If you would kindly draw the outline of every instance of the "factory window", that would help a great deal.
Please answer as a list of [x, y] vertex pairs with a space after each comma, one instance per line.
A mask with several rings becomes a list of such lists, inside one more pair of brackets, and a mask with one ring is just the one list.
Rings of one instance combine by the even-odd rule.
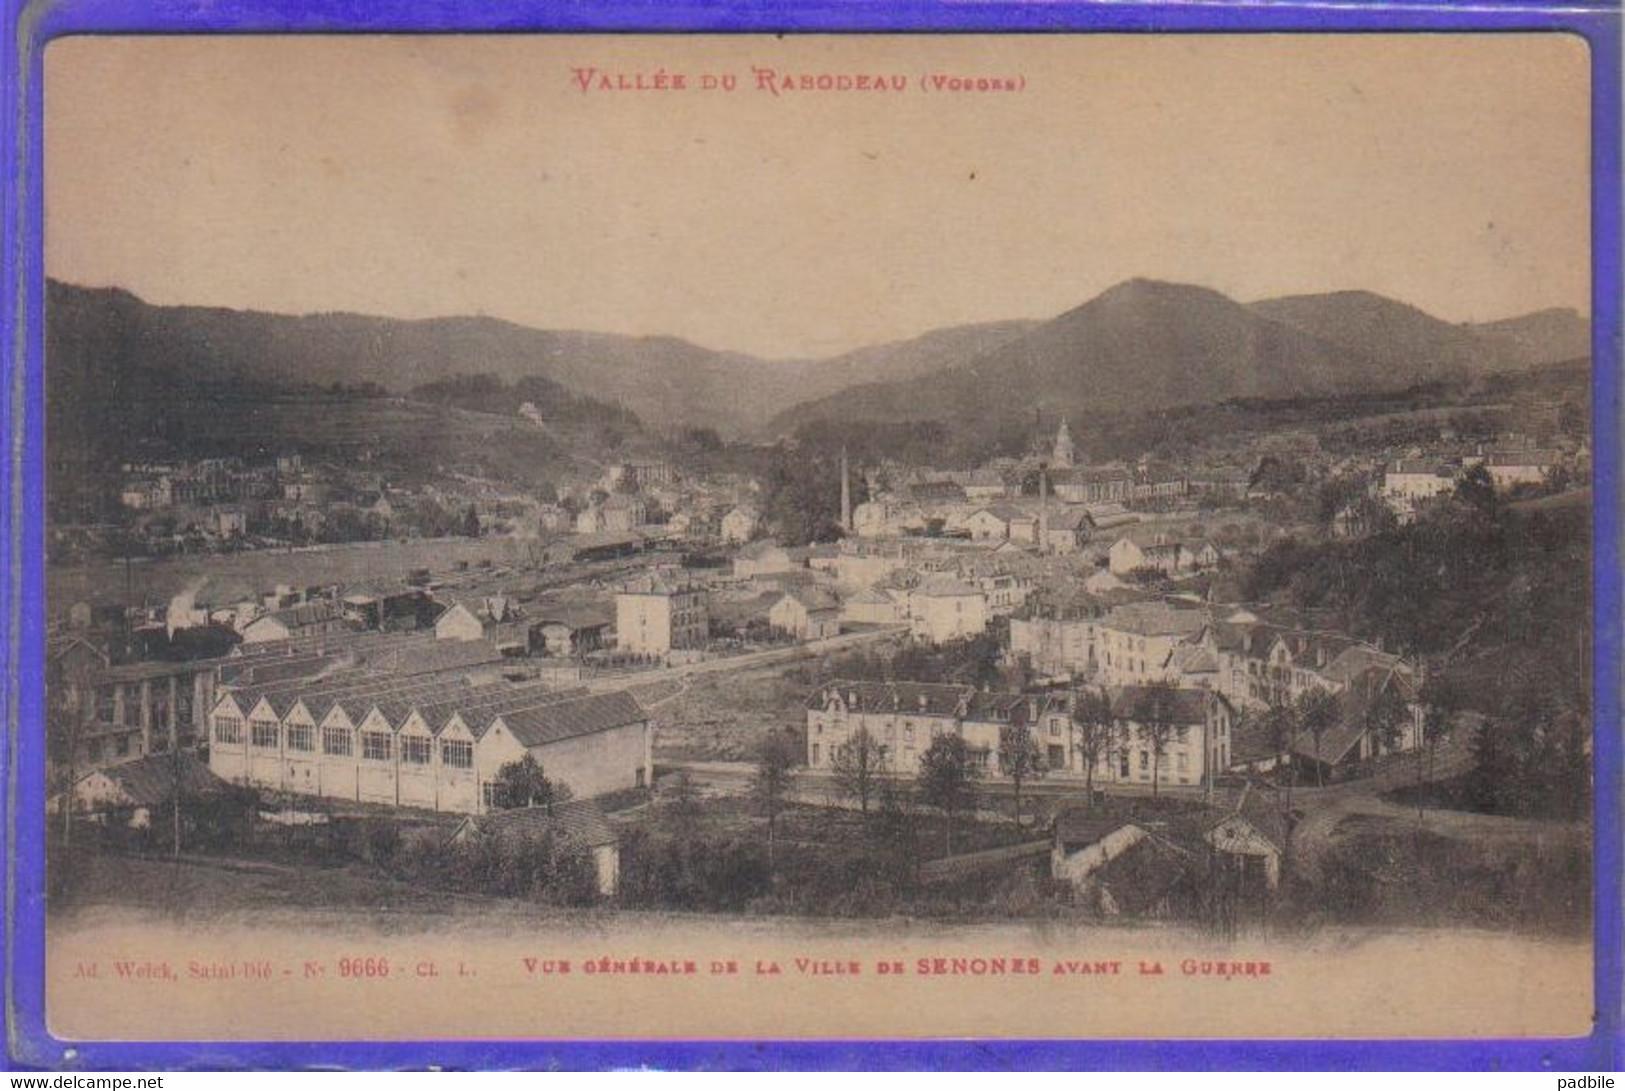
[[241, 720], [233, 717], [218, 717], [215, 722], [214, 736], [217, 743], [228, 744], [241, 744], [243, 737]]
[[392, 736], [386, 732], [367, 731], [362, 733], [362, 744], [363, 758], [367, 760], [386, 761], [390, 760], [392, 755]]
[[261, 749], [276, 749], [279, 744], [279, 727], [275, 722], [253, 721], [251, 725], [251, 739], [253, 747]]
[[314, 729], [310, 725], [300, 724], [291, 724], [287, 730], [287, 748], [294, 751], [311, 752], [314, 748]]
[[431, 750], [430, 741], [427, 737], [412, 735], [403, 735], [401, 739], [401, 757], [403, 762], [412, 764], [425, 765], [431, 761]]
[[323, 753], [332, 756], [351, 756], [353, 752], [352, 735], [350, 729], [335, 727], [328, 727], [323, 730]]
[[473, 746], [471, 742], [460, 740], [442, 740], [441, 745], [441, 760], [444, 765], [455, 768], [466, 769], [472, 768], [473, 760]]

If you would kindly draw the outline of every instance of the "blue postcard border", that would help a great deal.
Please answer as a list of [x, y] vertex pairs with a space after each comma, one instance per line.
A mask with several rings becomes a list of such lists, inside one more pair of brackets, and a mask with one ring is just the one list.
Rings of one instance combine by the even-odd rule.
[[[1621, 366], [1620, 8], [1612, 2], [1534, 4], [1495, 0], [1456, 4], [1161, 2], [981, 2], [778, 0], [707, 4], [693, 0], [606, 0], [566, 3], [512, 0], [466, 5], [447, 0], [229, 0], [203, 5], [184, 0], [5, 0], [4, 134], [11, 168], [2, 194], [5, 289], [0, 295], [0, 326], [8, 336], [0, 406], [8, 439], [5, 489], [0, 494], [0, 605], [3, 609], [5, 747], [0, 750], [0, 799], [5, 817], [4, 973], [7, 1057], [12, 1067], [93, 1070], [533, 1068], [771, 1070], [795, 1069], [1406, 1070], [1616, 1071], [1625, 1066], [1621, 998], [1621, 593], [1619, 539]], [[1546, 31], [1575, 33], [1590, 45], [1593, 72], [1594, 602], [1596, 1024], [1590, 1036], [1572, 1039], [1324, 1041], [586, 1041], [351, 1043], [72, 1043], [55, 1039], [45, 1026], [43, 868], [44, 764], [43, 723], [44, 618], [41, 120], [44, 46], [59, 36], [98, 33], [429, 33], [444, 32], [1221, 32]]]

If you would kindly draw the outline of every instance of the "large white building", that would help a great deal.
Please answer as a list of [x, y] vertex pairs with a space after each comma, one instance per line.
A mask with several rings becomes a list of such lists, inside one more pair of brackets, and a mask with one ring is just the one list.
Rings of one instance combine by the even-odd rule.
[[479, 813], [489, 808], [499, 769], [530, 752], [550, 778], [581, 799], [651, 783], [651, 734], [647, 716], [630, 694], [550, 690], [538, 685], [478, 684], [466, 679], [367, 675], [319, 682], [305, 681], [222, 691], [210, 715], [210, 771], [224, 780], [279, 792], [458, 813]]
[[[1000, 732], [1013, 725], [1030, 730], [1050, 770], [1082, 774], [1086, 772], [1073, 721], [1077, 692], [1065, 691], [1040, 694], [990, 693], [965, 685], [908, 682], [832, 681], [818, 688], [807, 701], [807, 762], [812, 769], [829, 768], [860, 729], [866, 730], [881, 750], [880, 768], [889, 774], [912, 775], [918, 768], [919, 757], [939, 734], [962, 736], [987, 773], [997, 774]], [[1111, 743], [1097, 749], [1094, 783], [1151, 785], [1154, 773], [1159, 787], [1205, 786], [1230, 764], [1234, 711], [1228, 700], [1209, 690], [1129, 686], [1105, 690], [1112, 716]], [[1154, 721], [1168, 724], [1160, 753], [1143, 728]]]
[[949, 732], [963, 737], [977, 760], [989, 772], [996, 772], [1000, 729], [1008, 725], [1034, 723], [1040, 698], [984, 692], [968, 685], [907, 682], [833, 681], [817, 689], [807, 701], [807, 763], [813, 769], [829, 768], [844, 745], [862, 728], [883, 748], [880, 765], [885, 771], [909, 776], [917, 771], [919, 759], [935, 737]]
[[616, 597], [616, 645], [622, 651], [647, 655], [664, 655], [675, 650], [703, 649], [709, 637], [708, 595], [704, 588], [679, 579], [652, 573], [631, 582]]
[[973, 636], [985, 631], [988, 621], [987, 599], [982, 591], [951, 577], [939, 576], [926, 581], [909, 595], [910, 629], [916, 638], [933, 643], [941, 643]]

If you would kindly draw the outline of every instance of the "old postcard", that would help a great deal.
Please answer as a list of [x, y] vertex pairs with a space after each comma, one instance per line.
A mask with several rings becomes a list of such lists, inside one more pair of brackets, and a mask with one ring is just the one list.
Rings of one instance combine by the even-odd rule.
[[64, 37], [45, 63], [48, 864], [47, 1019], [53, 1035], [88, 1040], [864, 1038], [1494, 1038], [1585, 1035], [1593, 1022], [1590, 60], [1583, 40], [1561, 34]]

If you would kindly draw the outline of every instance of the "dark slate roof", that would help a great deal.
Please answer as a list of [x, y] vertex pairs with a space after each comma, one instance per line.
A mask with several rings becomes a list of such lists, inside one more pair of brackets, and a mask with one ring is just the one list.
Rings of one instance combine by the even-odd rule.
[[463, 827], [481, 835], [499, 837], [538, 838], [550, 833], [586, 848], [618, 844], [618, 837], [606, 820], [597, 804], [590, 800], [573, 800], [546, 807], [536, 807], [492, 812], [466, 819]]
[[837, 698], [851, 710], [874, 714], [880, 713], [904, 712], [913, 714], [952, 717], [969, 708], [969, 703], [976, 692], [973, 686], [965, 685], [910, 682], [844, 681], [831, 681], [820, 687], [812, 696], [809, 703], [820, 708], [830, 699]]
[[1107, 613], [1102, 624], [1111, 629], [1143, 636], [1174, 635], [1187, 636], [1199, 631], [1206, 624], [1207, 614], [1203, 609], [1179, 608], [1162, 602], [1136, 601], [1113, 606]]
[[133, 805], [150, 807], [173, 799], [177, 769], [183, 793], [205, 793], [225, 788], [225, 782], [215, 775], [206, 765], [190, 754], [154, 754], [99, 771], [110, 780], [127, 796]]
[[1083, 847], [1097, 843], [1108, 835], [1125, 826], [1137, 824], [1132, 819], [1103, 808], [1067, 807], [1056, 815], [1054, 827], [1055, 840], [1063, 846]]
[[[1178, 688], [1165, 691], [1171, 698], [1168, 712], [1175, 724], [1198, 724], [1205, 721], [1209, 700], [1215, 699], [1212, 691], [1196, 688]], [[1148, 715], [1152, 714], [1156, 692], [1151, 686], [1127, 686], [1112, 691], [1113, 714], [1119, 718], [1143, 723]]]
[[647, 721], [647, 715], [634, 697], [625, 691], [588, 695], [502, 715], [503, 722], [523, 746], [530, 748]]
[[470, 641], [435, 641], [432, 645], [419, 648], [404, 648], [393, 651], [387, 657], [387, 663], [390, 668], [405, 674], [415, 674], [463, 670], [503, 660], [503, 653], [489, 641], [482, 639]]
[[808, 585], [788, 588], [783, 597], [795, 599], [809, 612], [834, 611], [840, 609], [840, 600], [830, 592], [820, 587]]
[[[1373, 667], [1354, 679], [1348, 687], [1337, 695], [1340, 714], [1338, 723], [1323, 735], [1320, 742], [1318, 760], [1335, 765], [1345, 758], [1368, 729], [1366, 718], [1368, 710], [1382, 691], [1389, 686], [1395, 686], [1406, 701], [1415, 700], [1414, 687], [1404, 675], [1392, 669]], [[1310, 758], [1317, 757], [1313, 738], [1301, 734], [1294, 749], [1297, 754]]]
[[1162, 898], [1193, 879], [1194, 860], [1192, 854], [1162, 837], [1150, 835], [1116, 856], [1094, 873], [1095, 881], [1108, 889], [1121, 912], [1129, 916], [1141, 915], [1155, 908]]

